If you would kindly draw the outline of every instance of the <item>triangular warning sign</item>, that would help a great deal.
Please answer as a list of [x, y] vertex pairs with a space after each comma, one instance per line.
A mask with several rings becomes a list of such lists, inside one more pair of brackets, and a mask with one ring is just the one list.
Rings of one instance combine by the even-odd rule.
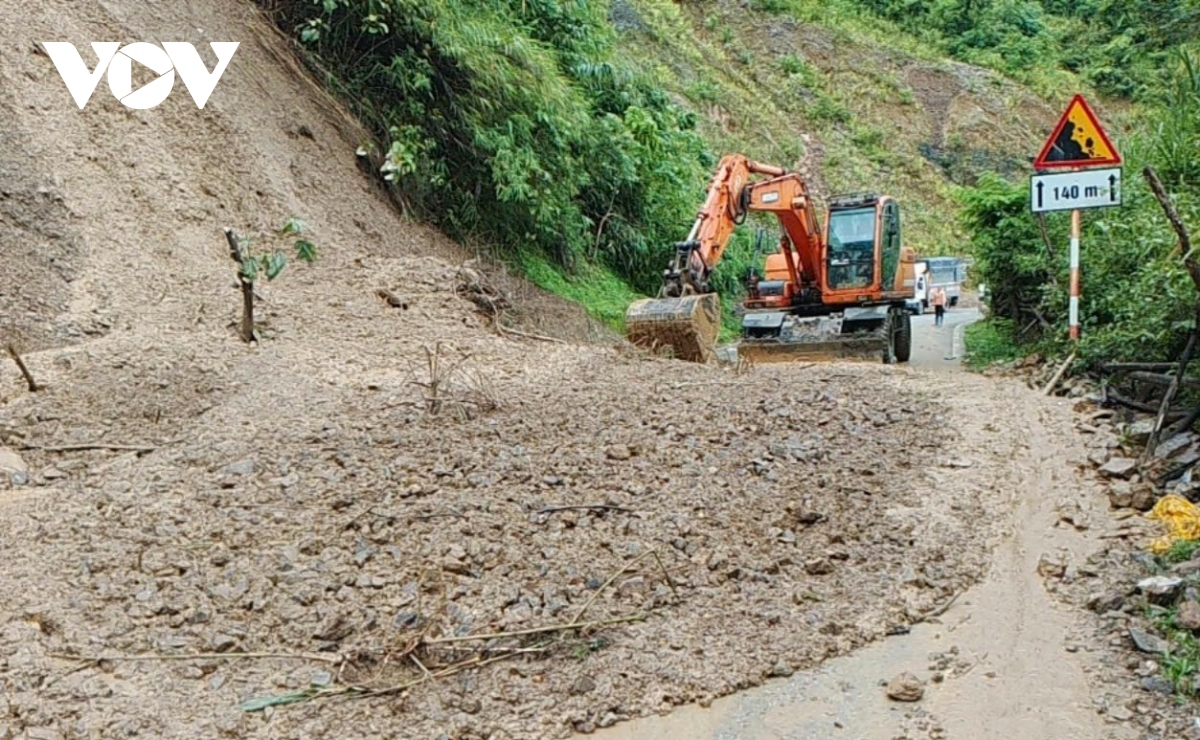
[[1121, 157], [1082, 96], [1076, 94], [1043, 147], [1034, 164], [1035, 169], [1116, 165], [1121, 163]]

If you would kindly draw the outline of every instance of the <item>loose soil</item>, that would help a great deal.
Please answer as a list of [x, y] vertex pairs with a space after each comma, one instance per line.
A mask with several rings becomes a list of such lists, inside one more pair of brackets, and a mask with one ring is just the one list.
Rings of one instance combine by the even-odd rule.
[[[0, 366], [0, 441], [29, 463], [28, 484], [0, 483], [0, 732], [19, 736], [557, 738], [747, 688], [907, 630], [985, 576], [993, 548], [1007, 540], [1026, 480], [1001, 474], [1029, 444], [1056, 450], [1010, 390], [935, 380], [917, 370], [873, 365], [786, 365], [739, 370], [654, 359], [610, 341], [576, 310], [504, 276], [527, 334], [553, 335], [567, 344], [499, 334], [458, 289], [469, 253], [405, 219], [355, 163], [363, 132], [299, 70], [282, 37], [248, 4], [231, 0], [163, 6], [117, 0], [87, 6], [50, 0], [13, 9], [0, 31], [0, 109], [6, 122], [0, 186], [1, 331], [24, 342], [30, 367], [46, 390], [31, 395], [10, 365]], [[127, 111], [100, 86], [85, 111], [76, 109], [37, 39], [191, 40], [211, 67], [210, 38], [243, 44], [204, 111], [197, 110], [182, 86], [156, 110]], [[632, 616], [639, 620], [554, 635], [531, 652], [385, 697], [304, 702], [247, 714], [238, 703], [315, 686], [384, 688], [418, 680], [426, 668], [476, 655], [472, 642], [408, 652], [415, 641]], [[235, 337], [239, 297], [221, 228], [268, 229], [292, 215], [307, 222], [321, 254], [314, 266], [291, 264], [277, 281], [259, 286], [262, 342], [249, 348]], [[234, 652], [291, 656], [171, 660], [183, 654]], [[376, 295], [381, 287], [407, 299], [395, 308]]]

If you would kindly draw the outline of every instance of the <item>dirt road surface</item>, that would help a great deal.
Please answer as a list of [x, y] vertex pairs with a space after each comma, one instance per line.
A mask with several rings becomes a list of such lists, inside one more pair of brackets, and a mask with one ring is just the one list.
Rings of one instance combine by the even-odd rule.
[[[1090, 480], [1081, 478], [1067, 462], [1082, 454], [1073, 433], [1071, 414], [1063, 401], [1043, 398], [1016, 384], [1010, 386], [963, 374], [917, 371], [910, 379], [959, 410], [946, 421], [961, 428], [960, 463], [995, 496], [989, 516], [1003, 525], [984, 580], [958, 597], [945, 613], [901, 635], [756, 690], [716, 701], [710, 709], [689, 708], [665, 717], [635, 722], [596, 734], [606, 740], [665, 740], [669, 738], [778, 739], [853, 738], [857, 740], [916, 738], [1058, 740], [1062, 738], [1137, 738], [1131, 729], [1106, 725], [1097, 710], [1089, 676], [1097, 667], [1093, 655], [1080, 641], [1079, 614], [1051, 599], [1039, 576], [1039, 560], [1081, 562], [1099, 546], [1097, 541], [1060, 522], [1060, 510], [1079, 510], [1099, 517], [1107, 504]], [[880, 686], [902, 672], [911, 672], [926, 683], [926, 695], [918, 707], [889, 700]], [[951, 509], [961, 500], [962, 490], [939, 474], [925, 506], [929, 512]], [[919, 329], [931, 344], [932, 323]]]
[[[618, 344], [585, 343], [592, 326], [575, 310], [512, 280], [517, 316], [557, 342], [499, 334], [462, 289], [477, 279], [464, 250], [406, 219], [358, 167], [361, 131], [300, 69], [283, 40], [249, 3], [233, 0], [178, 4], [49, 2], [11, 5], [0, 29], [0, 226], [0, 334], [19, 343], [44, 390], [31, 394], [10, 366], [0, 368], [0, 453], [28, 470], [0, 478], [0, 738], [121, 737], [560, 738], [745, 690], [874, 645], [961, 646], [924, 705], [950, 737], [981, 737], [968, 723], [982, 716], [1020, 737], [1032, 707], [1063, 733], [1097, 729], [1087, 711], [1086, 656], [1064, 653], [1063, 616], [1045, 604], [1031, 569], [1041, 551], [1084, 544], [1048, 527], [1047, 500], [1093, 495], [1057, 462], [1072, 451], [1063, 409], [1003, 382], [882, 365], [794, 365], [738, 371], [651, 359]], [[180, 89], [155, 110], [126, 110], [100, 86], [84, 112], [75, 107], [37, 40], [191, 40], [212, 67], [204, 41], [234, 39], [243, 44], [203, 112]], [[260, 343], [237, 341], [238, 292], [222, 229], [273, 229], [291, 215], [305, 221], [320, 253], [314, 266], [290, 265], [277, 281], [259, 286]], [[854, 691], [878, 703], [861, 661], [843, 665]], [[931, 619], [957, 597], [939, 626], [888, 639]], [[407, 297], [400, 309], [378, 298], [380, 288]], [[891, 665], [920, 673], [927, 665], [897, 657]], [[864, 717], [893, 719], [882, 703]], [[546, 638], [479, 636], [524, 631]]]

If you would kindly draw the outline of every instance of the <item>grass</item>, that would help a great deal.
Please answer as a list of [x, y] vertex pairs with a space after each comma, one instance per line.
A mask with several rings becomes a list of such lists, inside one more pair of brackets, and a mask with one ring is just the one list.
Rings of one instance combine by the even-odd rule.
[[1197, 681], [1200, 676], [1200, 641], [1191, 631], [1180, 628], [1177, 622], [1178, 607], [1164, 607], [1152, 605], [1147, 607], [1147, 616], [1157, 631], [1166, 638], [1172, 647], [1161, 659], [1163, 677], [1172, 683], [1177, 694], [1184, 697], [1196, 697], [1198, 692]]
[[964, 359], [968, 367], [977, 370], [993, 364], [1014, 360], [1022, 356], [1025, 352], [1012, 340], [1013, 324], [1006, 320], [995, 317], [976, 322], [966, 328], [964, 337], [966, 354]]
[[624, 316], [630, 304], [643, 297], [614, 273], [604, 267], [593, 265], [585, 265], [578, 270], [578, 274], [569, 276], [543, 256], [525, 253], [519, 256], [518, 263], [525, 276], [537, 286], [582, 305], [590, 315], [616, 331], [624, 333]]

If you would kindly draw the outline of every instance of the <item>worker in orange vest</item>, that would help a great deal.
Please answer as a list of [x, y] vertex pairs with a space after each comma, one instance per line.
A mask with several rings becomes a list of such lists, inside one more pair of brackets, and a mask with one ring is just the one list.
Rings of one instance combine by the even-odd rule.
[[944, 288], [939, 287], [935, 289], [932, 302], [935, 309], [935, 325], [939, 327], [943, 325], [944, 321], [945, 308], [946, 304], [946, 294]]

